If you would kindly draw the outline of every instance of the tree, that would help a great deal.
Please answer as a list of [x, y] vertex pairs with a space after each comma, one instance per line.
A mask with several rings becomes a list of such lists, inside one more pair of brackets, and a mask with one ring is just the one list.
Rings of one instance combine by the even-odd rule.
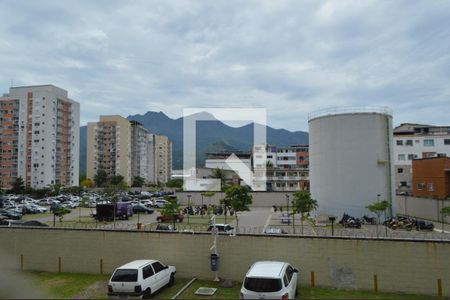
[[445, 206], [447, 207], [442, 207], [440, 212], [442, 216], [442, 232], [444, 232], [444, 225], [445, 217], [450, 216], [450, 206]]
[[238, 230], [238, 211], [249, 211], [249, 205], [252, 204], [252, 196], [248, 194], [248, 191], [242, 186], [235, 185], [228, 187], [225, 191], [226, 195], [224, 201], [227, 201], [233, 209], [234, 211], [236, 223], [236, 227]]
[[166, 196], [164, 198], [167, 202], [162, 208], [160, 212], [161, 212], [161, 215], [166, 216], [170, 216], [172, 217], [174, 229], [175, 229], [175, 224], [176, 220], [175, 216], [180, 213], [180, 207], [178, 203], [177, 198]]
[[[300, 213], [301, 217], [301, 225], [302, 235], [303, 233], [303, 224], [304, 220], [308, 213], [318, 208], [318, 204], [316, 200], [311, 198], [310, 192], [306, 191], [298, 191], [294, 193], [293, 194], [292, 206], [293, 208], [293, 214]], [[294, 228], [294, 234], [295, 232], [295, 226]]]
[[[384, 201], [378, 202], [378, 201], [371, 204], [365, 207], [368, 209], [368, 210], [377, 215], [377, 222], [376, 227], [377, 235], [378, 237], [378, 226], [380, 217], [382, 212], [384, 212], [385, 216], [385, 220], [386, 218], [386, 210], [392, 205], [386, 200], [382, 200]], [[387, 235], [387, 223], [386, 225], [386, 237]]]
[[94, 186], [94, 182], [93, 180], [89, 178], [85, 178], [84, 180], [80, 181], [80, 186], [84, 188], [92, 188]]
[[169, 180], [166, 184], [166, 187], [175, 188], [182, 188], [183, 184], [183, 180], [181, 179], [173, 179]]
[[230, 199], [226, 198], [222, 198], [221, 200], [220, 198], [220, 204], [223, 205], [224, 209], [225, 224], [226, 222], [227, 224], [227, 212], [230, 210], [231, 206]]
[[96, 175], [94, 175], [94, 180], [95, 184], [97, 187], [101, 187], [105, 186], [108, 180], [106, 171], [102, 170], [98, 170]]
[[25, 190], [24, 182], [22, 178], [21, 177], [17, 177], [12, 183], [12, 187], [10, 191], [13, 193], [18, 194], [23, 194]]
[[124, 177], [121, 175], [114, 175], [116, 176], [112, 176], [110, 180], [110, 184], [113, 185], [117, 186], [123, 183], [121, 182], [124, 182]]
[[142, 187], [144, 185], [145, 181], [145, 179], [139, 176], [134, 176], [132, 182], [132, 187]]

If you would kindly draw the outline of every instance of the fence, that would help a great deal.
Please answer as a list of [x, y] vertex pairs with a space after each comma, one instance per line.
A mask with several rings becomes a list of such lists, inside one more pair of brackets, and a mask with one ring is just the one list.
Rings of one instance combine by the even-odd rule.
[[[305, 237], [335, 237], [350, 238], [387, 239], [424, 240], [433, 241], [450, 241], [450, 232], [439, 229], [431, 231], [419, 231], [414, 229], [410, 231], [400, 229], [394, 230], [387, 228], [383, 225], [366, 225], [359, 229], [355, 228], [344, 228], [338, 225], [332, 229], [331, 226], [311, 226], [311, 224], [304, 225], [302, 231], [302, 227], [298, 222], [294, 229], [293, 225], [271, 226], [270, 228], [280, 229], [280, 233], [265, 233], [266, 227], [246, 226], [241, 226], [228, 233], [229, 234], [263, 235]], [[143, 225], [140, 228], [135, 224], [119, 222], [115, 223], [89, 222], [56, 222], [56, 228], [77, 229], [131, 231], [158, 232], [175, 232], [188, 234], [207, 233], [208, 224], [197, 224], [175, 223], [175, 229], [171, 223], [164, 223], [171, 226], [165, 230], [160, 230], [157, 228], [159, 224], [155, 223]]]

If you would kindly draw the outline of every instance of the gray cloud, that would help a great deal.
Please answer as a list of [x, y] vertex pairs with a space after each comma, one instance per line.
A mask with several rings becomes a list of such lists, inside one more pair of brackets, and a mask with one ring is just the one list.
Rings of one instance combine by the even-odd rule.
[[438, 1], [228, 1], [78, 1], [74, 2], [5, 0], [0, 3], [0, 61], [2, 68], [0, 75], [0, 89], [6, 93], [12, 78], [15, 85], [52, 83], [68, 90], [71, 97], [81, 103], [82, 123], [98, 119], [99, 114], [132, 114], [162, 110], [172, 117], [180, 117], [184, 107], [239, 107], [244, 106], [267, 107], [269, 125], [295, 130], [307, 129], [307, 114], [312, 111], [333, 106], [354, 105], [388, 105], [394, 110], [394, 123], [415, 122], [437, 124], [448, 124], [450, 88], [448, 81], [450, 69], [450, 2]]

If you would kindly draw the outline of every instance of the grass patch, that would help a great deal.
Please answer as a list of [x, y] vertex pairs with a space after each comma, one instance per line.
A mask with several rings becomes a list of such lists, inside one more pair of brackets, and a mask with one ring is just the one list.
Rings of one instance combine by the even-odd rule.
[[299, 294], [297, 298], [302, 299], [417, 299], [415, 300], [424, 299], [422, 300], [431, 299], [443, 299], [437, 297], [422, 295], [411, 294], [401, 293], [394, 293], [382, 292], [376, 293], [368, 291], [343, 290], [339, 290], [330, 288], [324, 288], [318, 287], [312, 288], [301, 286], [299, 289]]
[[[52, 298], [61, 299], [69, 298], [82, 293], [90, 286], [98, 282], [103, 282], [108, 281], [109, 275], [80, 274], [74, 273], [60, 273], [38, 272], [27, 272], [35, 284], [44, 292]], [[79, 298], [91, 297], [96, 299], [100, 297], [106, 298], [106, 290], [100, 292], [102, 293], [93, 291], [93, 295], [86, 295]]]
[[[191, 286], [180, 295], [177, 299], [239, 299], [240, 291], [241, 287], [241, 283], [234, 282], [234, 286], [229, 288], [221, 287], [219, 283], [211, 281], [196, 280]], [[210, 297], [208, 296], [195, 295], [195, 291], [201, 287], [205, 287], [218, 288], [214, 295]]]
[[48, 217], [53, 216], [53, 214], [49, 212], [48, 213], [30, 214], [26, 214], [22, 216], [22, 221], [34, 220]]
[[[196, 215], [190, 215], [189, 218], [189, 225], [208, 225], [210, 221], [210, 216], [206, 215], [202, 216]], [[217, 224], [224, 223], [229, 223], [233, 221], [235, 217], [232, 217], [228, 216], [226, 222], [225, 221], [225, 217], [223, 216], [216, 216], [216, 222]], [[188, 222], [188, 218], [186, 214], [183, 221], [184, 222], [186, 226]]]

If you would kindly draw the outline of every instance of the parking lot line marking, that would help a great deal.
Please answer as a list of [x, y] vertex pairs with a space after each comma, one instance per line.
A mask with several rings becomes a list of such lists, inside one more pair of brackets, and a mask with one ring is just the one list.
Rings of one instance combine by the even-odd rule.
[[[442, 233], [442, 229], [440, 229], [434, 228], [434, 231], [441, 233]], [[450, 233], [450, 231], [448, 231], [444, 230], [444, 233]]]
[[270, 213], [265, 223], [263, 230], [264, 233], [266, 229], [270, 222], [272, 217], [272, 213]]

